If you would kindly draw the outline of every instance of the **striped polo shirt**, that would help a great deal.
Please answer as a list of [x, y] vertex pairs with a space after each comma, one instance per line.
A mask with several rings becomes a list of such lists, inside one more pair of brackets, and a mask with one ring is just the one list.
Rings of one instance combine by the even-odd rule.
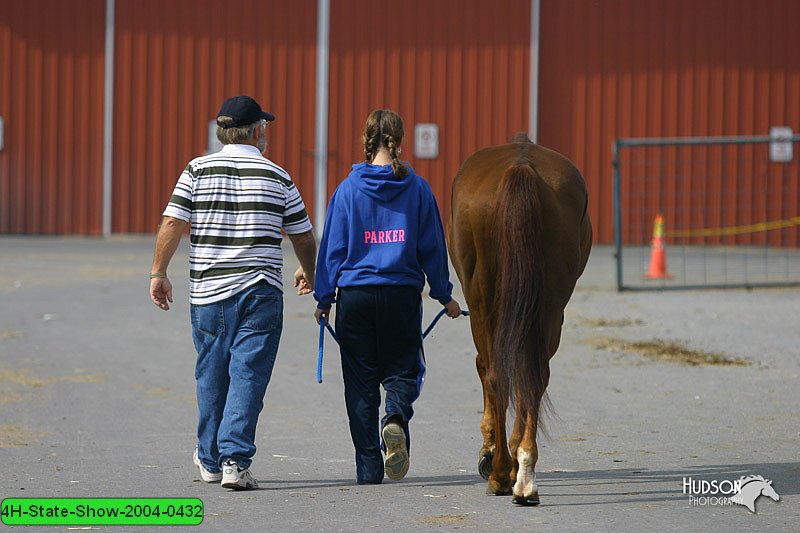
[[180, 176], [163, 215], [190, 222], [190, 303], [197, 305], [209, 304], [225, 299], [262, 280], [282, 290], [282, 229], [288, 234], [304, 233], [312, 229], [302, 198], [287, 172], [263, 156], [255, 146], [240, 144], [225, 145], [220, 152], [192, 159]]

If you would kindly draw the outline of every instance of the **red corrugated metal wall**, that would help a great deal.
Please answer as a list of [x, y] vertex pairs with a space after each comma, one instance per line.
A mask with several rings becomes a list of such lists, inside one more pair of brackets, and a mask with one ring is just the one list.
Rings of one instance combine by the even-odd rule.
[[[291, 3], [248, 0], [235, 3], [237, 12], [249, 14], [235, 25], [219, 25], [218, 5], [210, 0], [200, 2], [185, 0], [168, 2], [117, 0], [113, 230], [117, 232], [153, 232], [179, 172], [190, 158], [205, 150], [208, 123], [225, 97], [240, 93], [252, 94], [279, 118], [271, 127], [269, 156], [291, 172], [312, 212], [315, 92], [316, 0]], [[450, 184], [461, 161], [477, 148], [506, 141], [517, 130], [527, 130], [530, 1], [508, 0], [489, 6], [479, 0], [430, 2], [423, 0], [385, 6], [363, 0], [331, 3], [330, 47], [329, 194], [346, 175], [350, 165], [363, 157], [358, 141], [368, 111], [378, 107], [392, 107], [403, 115], [408, 130], [404, 155], [431, 183], [446, 216]], [[439, 124], [440, 154], [436, 160], [413, 160], [413, 127], [416, 122], [433, 122]], [[376, 19], [393, 20], [392, 25], [374, 24]]]
[[[653, 137], [743, 135], [767, 135], [770, 126], [785, 125], [800, 132], [800, 34], [796, 27], [800, 17], [800, 3], [795, 0], [667, 0], [598, 2], [594, 0], [543, 0], [541, 4], [541, 47], [539, 81], [539, 142], [570, 157], [586, 177], [590, 190], [590, 204], [597, 241], [608, 243], [613, 240], [612, 171], [611, 143], [617, 137]], [[759, 180], [739, 179], [736, 174], [747, 174], [754, 164], [752, 159], [738, 162], [729, 172], [712, 171], [711, 188], [740, 188], [744, 203], [759, 195]], [[662, 167], [675, 156], [675, 149], [666, 149], [653, 164], [666, 172], [668, 191], [677, 188], [676, 170]], [[797, 216], [797, 205], [785, 207], [785, 200], [778, 199], [768, 217]], [[800, 188], [797, 173], [788, 172], [784, 189], [788, 194]], [[698, 223], [726, 225], [734, 221], [721, 216]], [[703, 149], [693, 152], [698, 158], [707, 156]], [[683, 168], [692, 168], [692, 163], [682, 162]]]
[[153, 232], [179, 175], [189, 160], [205, 152], [208, 142], [208, 122], [215, 117], [223, 100], [236, 94], [250, 94], [278, 118], [268, 129], [269, 146], [267, 155], [290, 173], [312, 212], [316, 38], [316, 0], [243, 0], [221, 4], [213, 0], [116, 0], [116, 11], [113, 222], [113, 232]]
[[[478, 0], [418, 0], [390, 3], [359, 0], [340, 2], [333, 0], [331, 10], [330, 63], [330, 104], [328, 184], [329, 194], [348, 174], [351, 164], [363, 161], [363, 147], [359, 140], [369, 111], [383, 107], [391, 108], [403, 117], [406, 131], [402, 158], [408, 160], [419, 174], [428, 180], [438, 200], [442, 216], [446, 219], [450, 203], [450, 188], [460, 163], [477, 148], [506, 142], [518, 131], [528, 131], [528, 117], [530, 25], [530, 0], [500, 0], [489, 2]], [[436, 123], [439, 127], [439, 157], [431, 160], [413, 158], [413, 134], [415, 123]]]
[[0, 233], [76, 234], [99, 234], [102, 229], [102, 175], [105, 2], [101, 0], [77, 0], [66, 2], [51, 0], [0, 0], [0, 114], [4, 121], [4, 148], [0, 153]]
[[[789, 0], [671, 0], [597, 2], [593, 0], [541, 0], [538, 142], [570, 157], [588, 179], [597, 240], [609, 243], [613, 237], [611, 141], [618, 137], [766, 134], [771, 125], [787, 125], [800, 132], [800, 35], [791, 24], [800, 19], [800, 2]], [[250, 93], [279, 117], [270, 129], [270, 157], [290, 171], [311, 209], [313, 183], [316, 23], [317, 0], [240, 0], [223, 6], [212, 0], [116, 0], [113, 232], [153, 232], [177, 176], [188, 160], [206, 150], [208, 125], [225, 96]], [[366, 0], [332, 1], [330, 50], [329, 193], [362, 156], [359, 138], [367, 112], [378, 107], [392, 107], [405, 118], [407, 133], [404, 155], [431, 184], [447, 217], [450, 185], [460, 162], [477, 148], [506, 141], [514, 131], [528, 129], [530, 1], [419, 0], [383, 5]], [[0, 152], [0, 233], [100, 233], [102, 192], [104, 0], [0, 0], [0, 115], [5, 119], [5, 149]], [[440, 154], [434, 161], [413, 159], [413, 127], [421, 121], [439, 124]], [[759, 201], [759, 180], [744, 177], [733, 185], [715, 177], [709, 187], [741, 187], [736, 202]], [[775, 215], [796, 215], [797, 172], [788, 174]], [[664, 150], [657, 161], [668, 170], [673, 152]], [[733, 169], [757, 168], [749, 159]], [[680, 184], [674, 179], [666, 188], [675, 191]], [[730, 223], [720, 214], [718, 224]]]

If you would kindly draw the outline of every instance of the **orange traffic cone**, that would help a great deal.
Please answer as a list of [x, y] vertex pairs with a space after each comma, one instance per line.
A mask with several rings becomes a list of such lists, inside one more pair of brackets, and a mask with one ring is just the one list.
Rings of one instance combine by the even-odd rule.
[[651, 252], [650, 267], [645, 279], [672, 279], [673, 277], [667, 273], [666, 259], [664, 241], [664, 222], [663, 215], [659, 213], [656, 216], [654, 222], [653, 236], [651, 244]]

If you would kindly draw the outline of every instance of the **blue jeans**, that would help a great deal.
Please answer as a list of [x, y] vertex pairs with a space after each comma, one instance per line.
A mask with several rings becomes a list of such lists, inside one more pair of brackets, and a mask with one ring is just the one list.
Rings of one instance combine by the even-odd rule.
[[199, 417], [197, 434], [198, 440], [198, 455], [205, 468], [211, 472], [219, 472], [222, 462], [231, 458], [242, 468], [249, 467], [256, 450], [254, 441], [258, 417], [263, 407], [263, 400], [272, 372], [282, 330], [283, 304], [282, 291], [264, 282], [260, 282], [222, 301], [209, 304], [191, 306], [192, 337], [198, 355], [195, 371]]

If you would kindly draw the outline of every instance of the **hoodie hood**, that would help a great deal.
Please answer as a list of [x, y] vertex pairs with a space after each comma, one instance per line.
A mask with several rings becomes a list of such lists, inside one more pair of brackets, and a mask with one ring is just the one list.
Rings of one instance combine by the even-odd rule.
[[349, 177], [356, 188], [371, 198], [384, 202], [390, 202], [409, 187], [416, 176], [411, 166], [404, 162], [409, 171], [405, 177], [401, 179], [396, 178], [391, 165], [375, 165], [364, 162], [353, 166]]

